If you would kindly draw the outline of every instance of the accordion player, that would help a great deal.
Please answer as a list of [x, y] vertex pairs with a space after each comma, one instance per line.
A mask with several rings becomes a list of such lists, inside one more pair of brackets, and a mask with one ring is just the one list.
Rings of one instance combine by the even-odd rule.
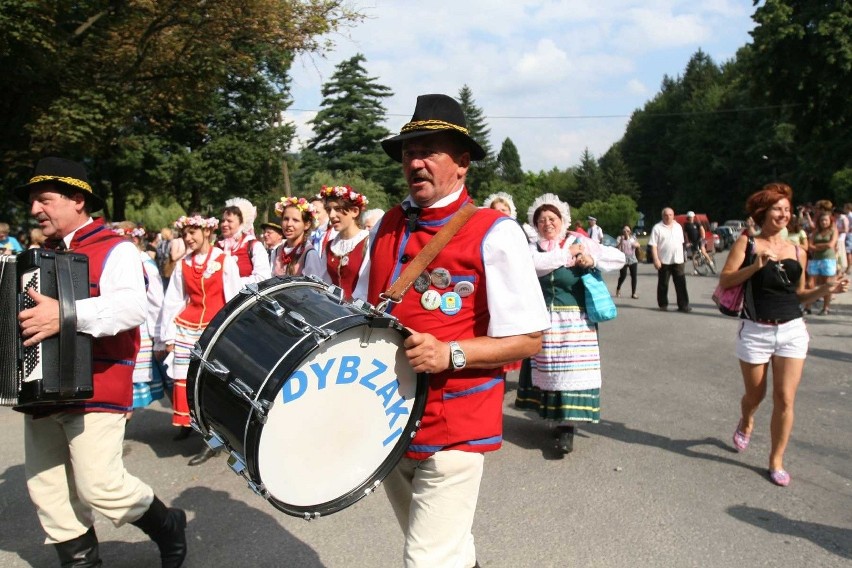
[[[85, 255], [41, 249], [31, 249], [15, 257], [7, 256], [0, 260], [0, 311], [3, 315], [2, 330], [0, 337], [0, 404], [7, 406], [26, 407], [32, 405], [86, 400], [93, 396], [91, 336], [76, 331], [76, 300], [89, 298], [88, 259]], [[57, 300], [60, 307], [60, 333], [31, 346], [25, 346], [17, 318], [19, 312], [32, 306], [34, 302], [27, 292], [30, 289]]]

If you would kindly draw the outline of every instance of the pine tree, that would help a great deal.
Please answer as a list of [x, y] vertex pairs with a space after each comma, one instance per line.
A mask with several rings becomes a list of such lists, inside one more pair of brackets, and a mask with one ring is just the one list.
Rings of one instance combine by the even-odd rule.
[[465, 116], [469, 135], [482, 147], [486, 154], [483, 160], [472, 163], [467, 176], [466, 184], [471, 193], [476, 193], [482, 185], [487, 184], [496, 177], [496, 165], [489, 139], [490, 131], [485, 120], [483, 110], [475, 104], [471, 89], [465, 84], [459, 92], [459, 101]]
[[609, 192], [605, 186], [603, 175], [595, 157], [591, 153], [586, 147], [581, 157], [581, 162], [575, 171], [578, 183], [575, 199], [572, 201], [572, 205], [579, 206], [586, 202], [596, 200], [604, 200], [609, 196]]
[[497, 156], [497, 173], [501, 179], [510, 183], [517, 184], [523, 182], [524, 178], [520, 157], [517, 148], [510, 138], [506, 137]]
[[634, 201], [638, 201], [639, 194], [638, 185], [630, 175], [628, 167], [623, 158], [619, 143], [615, 143], [599, 161], [605, 184], [610, 194], [625, 195], [631, 197]]
[[392, 95], [391, 89], [378, 83], [376, 77], [369, 77], [363, 64], [366, 60], [362, 54], [357, 54], [351, 58], [339, 64], [330, 81], [323, 85], [321, 109], [311, 123], [314, 129], [314, 136], [308, 142], [298, 174], [297, 183], [304, 185], [316, 171], [358, 171], [368, 180], [376, 182], [389, 192], [397, 194], [400, 181], [399, 166], [382, 151], [380, 141], [391, 134], [383, 125], [386, 112], [381, 100]]

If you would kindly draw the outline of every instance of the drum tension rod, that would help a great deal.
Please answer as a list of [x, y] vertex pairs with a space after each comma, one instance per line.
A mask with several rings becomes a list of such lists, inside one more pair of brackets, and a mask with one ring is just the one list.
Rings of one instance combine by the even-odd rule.
[[249, 478], [246, 462], [242, 455], [235, 451], [231, 451], [229, 456], [227, 462], [232, 471], [246, 480], [248, 486], [254, 493], [263, 498], [269, 500], [269, 493], [262, 482], [260, 483], [255, 482]]
[[285, 313], [285, 309], [275, 300], [270, 297], [266, 296], [260, 294], [259, 289], [256, 283], [250, 283], [240, 290], [240, 293], [246, 295], [251, 294], [258, 302], [262, 303], [262, 307], [277, 317], [282, 317]]
[[287, 313], [287, 317], [295, 321], [295, 324], [291, 323], [295, 327], [303, 333], [314, 333], [322, 337], [323, 340], [327, 339], [335, 333], [332, 331], [317, 327], [309, 323], [303, 315], [295, 311], [291, 311]]

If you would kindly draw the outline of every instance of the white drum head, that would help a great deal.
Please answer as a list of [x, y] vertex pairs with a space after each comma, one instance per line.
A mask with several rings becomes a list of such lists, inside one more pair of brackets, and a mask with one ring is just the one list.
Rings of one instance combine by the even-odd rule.
[[416, 376], [402, 350], [403, 337], [398, 331], [385, 328], [373, 329], [367, 347], [361, 347], [361, 337], [367, 327], [362, 325], [342, 332], [329, 340], [305, 359], [277, 393], [260, 435], [257, 466], [262, 483], [273, 498], [295, 507], [310, 507], [328, 502], [348, 494], [371, 479], [403, 436], [403, 432], [411, 419], [416, 393]]

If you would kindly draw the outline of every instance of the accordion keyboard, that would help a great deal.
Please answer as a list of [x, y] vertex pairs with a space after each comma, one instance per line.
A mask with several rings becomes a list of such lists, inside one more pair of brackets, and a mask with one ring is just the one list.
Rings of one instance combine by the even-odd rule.
[[[42, 361], [42, 353], [41, 344], [28, 347], [23, 347], [23, 374], [22, 381], [28, 381], [40, 380], [43, 378]], [[34, 307], [35, 303], [26, 292], [31, 288], [40, 293], [41, 291], [39, 276], [39, 271], [30, 271], [21, 275], [21, 288], [23, 292], [22, 296], [21, 307], [22, 310], [28, 309]]]

